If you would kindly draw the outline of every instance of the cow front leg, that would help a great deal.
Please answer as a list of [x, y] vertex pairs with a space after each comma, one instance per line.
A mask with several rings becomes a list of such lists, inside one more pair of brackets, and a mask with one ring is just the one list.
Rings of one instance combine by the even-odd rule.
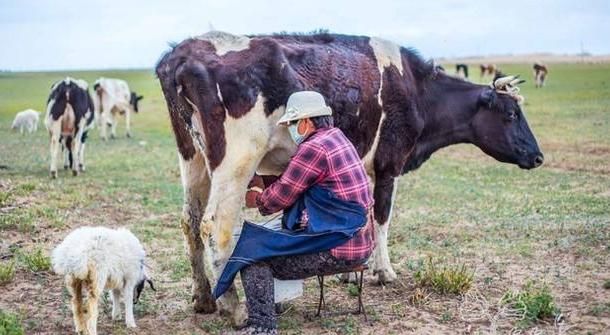
[[391, 265], [388, 249], [388, 234], [395, 197], [397, 187], [397, 183], [395, 178], [376, 181], [374, 190], [375, 208], [375, 218], [376, 246], [373, 255], [373, 273], [377, 275], [377, 281], [380, 283], [388, 283], [396, 280], [397, 276]]
[[204, 252], [204, 244], [200, 237], [200, 225], [203, 214], [204, 207], [207, 202], [210, 186], [210, 182], [203, 157], [198, 151], [191, 159], [184, 159], [179, 154], [179, 159], [181, 175], [184, 193], [184, 201], [181, 225], [188, 250], [192, 272], [192, 299], [195, 312], [208, 314], [216, 311], [216, 305], [211, 293], [211, 289], [209, 281], [205, 273]]

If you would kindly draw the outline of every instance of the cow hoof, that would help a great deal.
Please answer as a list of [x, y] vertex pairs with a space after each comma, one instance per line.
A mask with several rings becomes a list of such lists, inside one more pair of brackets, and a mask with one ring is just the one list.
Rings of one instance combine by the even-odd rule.
[[215, 302], [211, 299], [206, 300], [202, 297], [193, 296], [193, 300], [194, 302], [193, 306], [195, 313], [210, 314], [216, 312], [216, 306]]
[[67, 170], [69, 167], [69, 165], [64, 165], [64, 170]]
[[74, 176], [78, 176], [79, 173], [78, 170], [72, 170], [72, 175]]
[[127, 133], [126, 136], [127, 138], [131, 138], [132, 137], [130, 133]]
[[377, 282], [380, 284], [385, 284], [390, 283], [396, 280], [397, 276], [393, 269], [389, 268], [390, 269], [384, 269], [374, 270], [374, 274], [378, 275], [377, 276]]
[[241, 328], [245, 326], [247, 321], [248, 315], [246, 308], [244, 304], [240, 304], [236, 309], [234, 314], [233, 317], [233, 326], [236, 328]]
[[86, 171], [85, 170], [85, 166], [83, 164], [79, 164], [79, 170], [82, 172]]
[[56, 179], [58, 175], [57, 171], [52, 171], [51, 170], [50, 175], [52, 179]]

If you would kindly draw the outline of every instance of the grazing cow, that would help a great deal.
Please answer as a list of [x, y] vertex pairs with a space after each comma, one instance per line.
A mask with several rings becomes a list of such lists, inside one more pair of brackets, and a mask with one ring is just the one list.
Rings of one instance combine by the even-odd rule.
[[459, 63], [461, 64], [456, 64], [456, 75], [461, 76], [462, 76], [467, 79], [468, 77], [468, 66], [467, 64]]
[[[472, 143], [497, 160], [529, 169], [542, 165], [543, 157], [525, 119], [515, 85], [520, 81], [511, 77], [498, 79], [491, 85], [476, 85], [438, 71], [432, 62], [426, 62], [414, 51], [377, 38], [328, 34], [312, 35], [235, 36], [218, 31], [183, 41], [162, 57], [156, 69], [167, 104], [179, 154], [179, 161], [184, 193], [182, 228], [188, 245], [193, 273], [193, 291], [196, 311], [213, 312], [216, 307], [210, 295], [210, 285], [204, 273], [204, 260], [215, 277], [220, 274], [232, 250], [231, 238], [234, 226], [239, 224], [246, 188], [255, 171], [261, 175], [280, 175], [296, 148], [286, 128], [276, 126], [290, 94], [302, 90], [319, 91], [333, 110], [335, 123], [353, 143], [364, 163], [374, 191], [377, 244], [372, 267], [380, 282], [388, 282], [397, 278], [390, 263], [387, 247], [388, 229], [396, 187], [396, 177], [418, 168], [438, 149], [457, 143]], [[219, 299], [220, 309], [237, 312], [237, 295], [234, 287]]]
[[66, 150], [66, 157], [75, 177], [81, 171], [85, 171], [85, 166], [84, 159], [85, 143], [88, 131], [93, 126], [94, 114], [94, 108], [92, 98], [88, 91], [88, 84], [83, 80], [68, 77], [63, 80], [56, 82], [52, 87], [47, 103], [47, 108], [45, 120], [46, 127], [50, 134], [50, 171], [52, 179], [57, 177], [57, 158], [59, 151], [59, 146], [62, 145]]
[[487, 75], [494, 77], [497, 73], [499, 71], [495, 64], [481, 64], [480, 67], [480, 78], [482, 79]]
[[548, 73], [548, 69], [546, 65], [538, 63], [535, 63], [533, 66], [534, 71], [535, 85], [536, 88], [540, 88], [544, 86], [546, 77]]
[[24, 130], [29, 134], [37, 131], [38, 127], [39, 119], [39, 112], [32, 109], [28, 109], [17, 113], [11, 126], [11, 129], [16, 130], [18, 127], [21, 134], [24, 134]]
[[138, 113], [138, 103], [143, 97], [130, 90], [126, 81], [118, 79], [104, 78], [102, 77], [95, 81], [93, 88], [95, 92], [94, 97], [96, 108], [96, 117], [102, 138], [107, 141], [107, 128], [111, 128], [111, 138], [116, 138], [116, 129], [117, 123], [116, 118], [117, 114], [125, 115], [126, 127], [126, 133], [127, 137], [131, 137], [130, 122], [132, 112]]

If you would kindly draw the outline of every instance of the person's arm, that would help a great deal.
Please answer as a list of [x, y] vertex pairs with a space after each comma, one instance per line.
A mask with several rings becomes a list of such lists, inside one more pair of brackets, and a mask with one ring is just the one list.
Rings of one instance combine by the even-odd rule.
[[272, 214], [289, 207], [311, 186], [321, 179], [327, 173], [328, 167], [325, 150], [316, 144], [305, 142], [299, 146], [297, 153], [293, 156], [284, 172], [280, 178], [263, 191], [257, 198], [257, 205], [261, 214], [266, 215]]

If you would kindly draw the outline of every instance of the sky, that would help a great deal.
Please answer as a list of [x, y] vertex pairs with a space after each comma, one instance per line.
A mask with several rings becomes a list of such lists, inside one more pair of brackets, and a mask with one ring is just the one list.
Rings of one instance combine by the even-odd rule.
[[212, 29], [238, 34], [258, 34], [284, 31], [293, 32], [305, 32], [323, 28], [335, 33], [377, 36], [391, 40], [401, 45], [417, 48], [425, 58], [515, 54], [546, 52], [561, 54], [577, 54], [582, 50], [595, 54], [610, 54], [610, 0], [510, 0], [500, 1], [416, 0], [362, 0], [304, 0], [300, 1], [252, 0], [198, 0], [134, 0], [0, 0], [0, 70], [24, 71], [49, 70], [152, 68], [171, 42], [178, 42], [190, 36], [196, 36]]

